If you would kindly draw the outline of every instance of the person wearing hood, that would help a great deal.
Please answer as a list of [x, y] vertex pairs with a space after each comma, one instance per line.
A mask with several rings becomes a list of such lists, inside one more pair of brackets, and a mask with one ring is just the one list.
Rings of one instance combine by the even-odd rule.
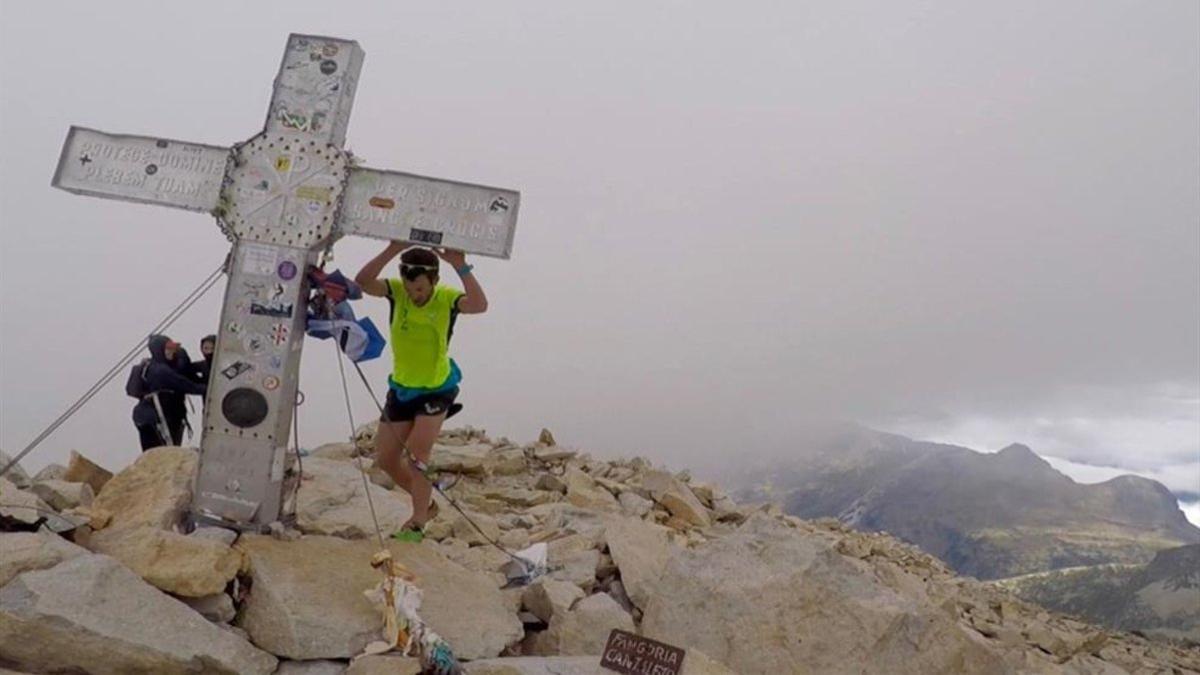
[[140, 383], [142, 395], [133, 410], [132, 418], [138, 432], [143, 451], [165, 445], [180, 445], [187, 416], [185, 396], [189, 394], [204, 396], [207, 386], [195, 382], [186, 375], [189, 365], [185, 354], [178, 343], [163, 335], [151, 335], [148, 342], [148, 349], [151, 356], [140, 365]]
[[200, 342], [200, 350], [203, 360], [191, 362], [190, 366], [189, 373], [194, 380], [200, 384], [207, 386], [212, 368], [214, 357], [216, 342], [216, 335], [206, 335]]

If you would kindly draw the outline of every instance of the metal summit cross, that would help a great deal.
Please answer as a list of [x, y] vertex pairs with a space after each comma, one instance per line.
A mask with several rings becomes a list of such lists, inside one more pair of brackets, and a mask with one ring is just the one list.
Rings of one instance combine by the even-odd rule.
[[115, 135], [73, 126], [69, 131], [51, 185], [79, 194], [209, 212], [233, 244], [212, 375], [207, 393], [192, 513], [199, 519], [257, 529], [278, 519], [291, 477], [286, 449], [297, 391], [308, 291], [305, 269], [316, 261], [320, 251], [345, 234], [408, 241], [507, 259], [511, 252], [520, 194], [510, 190], [357, 167], [343, 145], [364, 53], [355, 41], [290, 34], [262, 133], [230, 148], [141, 136]]

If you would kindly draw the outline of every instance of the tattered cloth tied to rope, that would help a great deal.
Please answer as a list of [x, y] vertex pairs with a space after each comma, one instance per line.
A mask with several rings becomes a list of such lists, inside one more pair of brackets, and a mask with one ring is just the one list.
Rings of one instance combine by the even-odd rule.
[[415, 585], [416, 577], [393, 559], [391, 553], [385, 549], [372, 556], [371, 565], [385, 574], [384, 579], [373, 589], [364, 592], [365, 596], [380, 609], [384, 619], [383, 640], [370, 643], [365, 649], [364, 654], [380, 654], [396, 649], [406, 656], [416, 656], [421, 663], [422, 673], [437, 675], [461, 675], [463, 671], [446, 641], [430, 628], [417, 614], [422, 598], [420, 589]]

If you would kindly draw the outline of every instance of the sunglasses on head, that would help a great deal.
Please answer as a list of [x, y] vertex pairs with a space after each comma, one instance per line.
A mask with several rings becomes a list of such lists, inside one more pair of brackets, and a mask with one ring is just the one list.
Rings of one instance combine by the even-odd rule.
[[435, 275], [438, 271], [438, 266], [431, 266], [415, 264], [400, 264], [400, 270], [401, 276], [408, 281], [413, 281], [423, 274]]

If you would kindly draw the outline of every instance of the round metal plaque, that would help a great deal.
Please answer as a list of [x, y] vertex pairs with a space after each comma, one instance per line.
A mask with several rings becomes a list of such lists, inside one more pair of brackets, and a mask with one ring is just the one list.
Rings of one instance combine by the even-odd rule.
[[251, 388], [241, 387], [229, 391], [224, 397], [221, 404], [222, 415], [232, 424], [240, 428], [246, 428], [255, 426], [261, 423], [267, 416], [269, 407], [266, 398], [259, 392]]

